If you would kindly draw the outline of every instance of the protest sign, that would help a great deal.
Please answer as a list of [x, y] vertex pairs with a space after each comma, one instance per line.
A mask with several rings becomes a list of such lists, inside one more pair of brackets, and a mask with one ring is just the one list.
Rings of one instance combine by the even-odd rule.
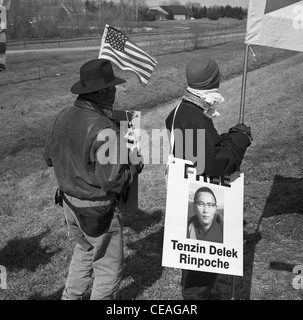
[[[196, 171], [194, 165], [189, 161], [174, 158], [175, 162], [170, 165], [168, 179], [164, 237], [163, 248], [162, 265], [169, 267], [192, 270], [234, 275], [243, 276], [243, 201], [244, 179], [243, 173], [234, 173], [233, 175], [216, 178], [203, 175], [196, 175]], [[195, 209], [194, 196], [197, 190], [203, 187], [209, 188], [215, 197], [214, 203], [202, 203], [203, 207], [209, 206], [213, 210], [214, 219], [211, 227], [206, 233], [201, 235], [199, 229], [196, 233], [192, 232], [193, 226], [193, 220], [195, 220], [195, 226], [199, 227], [198, 223], [199, 219], [195, 217], [197, 209]], [[194, 233], [196, 238], [191, 238]], [[199, 201], [197, 206], [202, 205]]]

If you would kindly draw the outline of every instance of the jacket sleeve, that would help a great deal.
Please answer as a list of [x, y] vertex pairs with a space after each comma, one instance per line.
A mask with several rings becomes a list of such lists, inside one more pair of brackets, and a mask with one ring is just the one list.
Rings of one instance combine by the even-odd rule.
[[120, 146], [120, 133], [116, 128], [112, 127], [101, 130], [93, 143], [91, 155], [91, 160], [94, 162], [95, 174], [103, 190], [107, 192], [120, 193], [134, 180], [134, 176], [138, 174], [138, 165], [130, 163], [127, 146]]
[[[239, 167], [243, 159], [246, 149], [251, 143], [248, 135], [240, 131], [236, 132], [230, 131], [221, 135], [219, 135], [211, 119], [204, 115], [200, 108], [187, 105], [189, 106], [179, 108], [175, 121], [174, 128], [181, 129], [183, 137], [179, 137], [175, 134], [175, 140], [174, 153], [176, 157], [196, 162], [197, 175], [204, 173], [213, 177], [218, 177], [234, 173]], [[166, 126], [169, 131], [171, 129], [173, 114], [174, 109], [166, 119]], [[192, 131], [192, 140], [186, 142], [186, 130]], [[197, 136], [200, 129], [204, 130], [204, 135], [205, 139], [201, 141]], [[192, 148], [187, 148], [189, 143], [193, 143]], [[204, 159], [196, 159], [199, 154]], [[193, 152], [187, 152], [191, 149]], [[204, 152], [200, 151], [204, 149]]]
[[217, 177], [231, 174], [238, 170], [242, 162], [245, 153], [247, 148], [251, 144], [249, 137], [245, 133], [241, 132], [233, 132], [225, 134], [220, 136], [214, 126], [208, 126], [205, 132], [205, 151], [206, 155], [205, 160], [205, 173], [212, 176]]
[[[210, 118], [199, 117], [192, 119], [186, 124], [186, 128], [193, 128], [193, 154], [197, 156], [197, 148], [204, 148], [204, 171], [202, 172], [203, 167], [197, 166], [197, 174], [201, 174], [204, 173], [213, 177], [218, 177], [231, 174], [238, 170], [242, 162], [246, 149], [251, 143], [249, 138], [244, 132], [230, 132], [219, 135]], [[204, 146], [199, 146], [197, 140], [197, 129], [205, 129], [205, 137]]]

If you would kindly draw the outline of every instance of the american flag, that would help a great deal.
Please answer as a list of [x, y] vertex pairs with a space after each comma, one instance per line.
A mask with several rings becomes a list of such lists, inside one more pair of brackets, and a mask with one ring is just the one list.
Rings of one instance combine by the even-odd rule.
[[98, 58], [106, 59], [111, 61], [123, 70], [128, 70], [136, 73], [142, 86], [146, 86], [157, 63], [155, 59], [144, 51], [134, 43], [130, 41], [128, 37], [118, 30], [107, 25], [106, 24], [102, 38], [100, 50]]

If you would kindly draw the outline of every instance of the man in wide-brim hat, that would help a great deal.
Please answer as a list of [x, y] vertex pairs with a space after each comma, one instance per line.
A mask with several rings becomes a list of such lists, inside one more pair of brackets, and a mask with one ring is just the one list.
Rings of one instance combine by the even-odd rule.
[[71, 92], [78, 95], [74, 105], [63, 109], [56, 117], [52, 125], [45, 145], [44, 158], [48, 166], [53, 166], [58, 185], [56, 198], [59, 203], [63, 198], [62, 204], [69, 229], [76, 243], [65, 287], [61, 300], [81, 300], [91, 286], [93, 272], [94, 276], [90, 300], [115, 299], [122, 276], [123, 264], [123, 246], [121, 216], [121, 209], [115, 196], [125, 190], [133, 180], [134, 176], [140, 173], [142, 169], [142, 163], [134, 165], [129, 162], [128, 154], [120, 155], [120, 133], [118, 125], [111, 118], [112, 108], [115, 100], [116, 90], [115, 86], [124, 83], [124, 79], [115, 76], [110, 60], [96, 59], [86, 62], [80, 69], [80, 79], [71, 87]]

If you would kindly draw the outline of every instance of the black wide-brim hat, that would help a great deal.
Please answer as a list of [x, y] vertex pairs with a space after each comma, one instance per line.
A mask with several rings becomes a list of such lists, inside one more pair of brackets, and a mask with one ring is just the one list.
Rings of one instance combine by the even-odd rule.
[[95, 59], [87, 62], [80, 68], [80, 81], [76, 82], [71, 88], [71, 92], [74, 94], [84, 94], [93, 92], [110, 87], [124, 83], [126, 80], [115, 76], [113, 71], [112, 66], [110, 61], [105, 59]]

